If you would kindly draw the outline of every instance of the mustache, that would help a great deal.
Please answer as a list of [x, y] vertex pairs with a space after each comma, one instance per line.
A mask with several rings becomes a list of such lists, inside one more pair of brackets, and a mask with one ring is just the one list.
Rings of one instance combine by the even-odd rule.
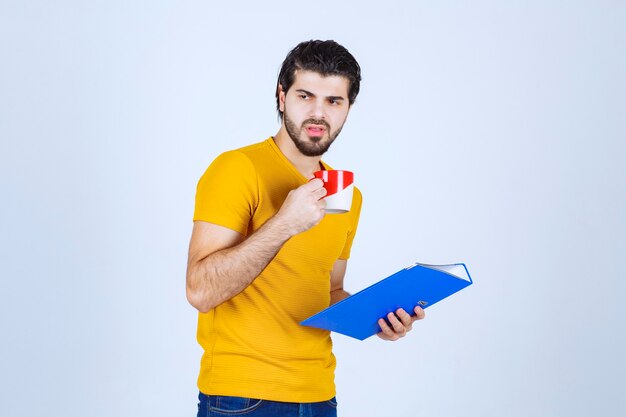
[[324, 120], [320, 119], [315, 119], [311, 118], [306, 120], [302, 123], [302, 127], [303, 127], [308, 124], [321, 125], [322, 125], [328, 130], [326, 131], [330, 131], [330, 127], [329, 123]]

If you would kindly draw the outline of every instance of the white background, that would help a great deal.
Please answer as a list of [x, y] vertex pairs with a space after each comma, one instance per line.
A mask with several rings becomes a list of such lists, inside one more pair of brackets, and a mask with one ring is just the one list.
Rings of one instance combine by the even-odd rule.
[[287, 52], [300, 41], [315, 38], [339, 40], [355, 55], [363, 69], [362, 90], [339, 139], [325, 158], [334, 167], [354, 170], [365, 199], [361, 222], [345, 282], [354, 292], [416, 261], [428, 263], [466, 262], [476, 284], [431, 309], [408, 337], [394, 344], [372, 338], [362, 343], [336, 334], [337, 382], [341, 416], [618, 416], [624, 411], [626, 252], [626, 6], [620, 1], [511, 1], [319, 2], [98, 1], [0, 1], [0, 331], [0, 404], [4, 416], [195, 416], [197, 390], [195, 385], [201, 352], [195, 340], [196, 312], [185, 302], [184, 279], [196, 181], [214, 157], [226, 150], [262, 140], [278, 131], [274, 92], [278, 69]]

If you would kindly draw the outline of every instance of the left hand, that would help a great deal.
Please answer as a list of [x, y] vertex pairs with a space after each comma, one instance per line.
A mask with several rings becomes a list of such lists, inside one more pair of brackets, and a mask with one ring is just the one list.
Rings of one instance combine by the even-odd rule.
[[378, 323], [381, 328], [381, 332], [376, 335], [383, 340], [394, 341], [404, 337], [412, 328], [412, 324], [417, 320], [422, 320], [425, 316], [425, 311], [419, 306], [414, 307], [414, 315], [412, 316], [407, 313], [404, 309], [400, 308], [394, 312], [390, 312], [387, 316], [387, 319], [391, 326], [382, 318], [378, 320]]

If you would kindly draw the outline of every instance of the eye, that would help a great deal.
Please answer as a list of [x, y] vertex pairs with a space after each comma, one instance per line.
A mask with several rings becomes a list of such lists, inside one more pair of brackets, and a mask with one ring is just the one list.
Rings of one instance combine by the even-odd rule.
[[341, 104], [341, 100], [333, 98], [329, 98], [328, 100], [329, 104], [334, 105], [339, 105]]
[[300, 93], [299, 96], [300, 99], [304, 100], [308, 99], [309, 96], [308, 95], [304, 93]]

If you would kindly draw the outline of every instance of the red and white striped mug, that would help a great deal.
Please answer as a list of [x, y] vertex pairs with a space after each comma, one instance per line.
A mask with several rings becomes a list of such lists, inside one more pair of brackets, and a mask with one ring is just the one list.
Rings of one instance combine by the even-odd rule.
[[321, 179], [324, 183], [324, 188], [328, 191], [324, 199], [326, 202], [326, 213], [344, 213], [349, 211], [352, 203], [354, 174], [350, 171], [340, 170], [322, 170], [314, 173], [315, 178]]

